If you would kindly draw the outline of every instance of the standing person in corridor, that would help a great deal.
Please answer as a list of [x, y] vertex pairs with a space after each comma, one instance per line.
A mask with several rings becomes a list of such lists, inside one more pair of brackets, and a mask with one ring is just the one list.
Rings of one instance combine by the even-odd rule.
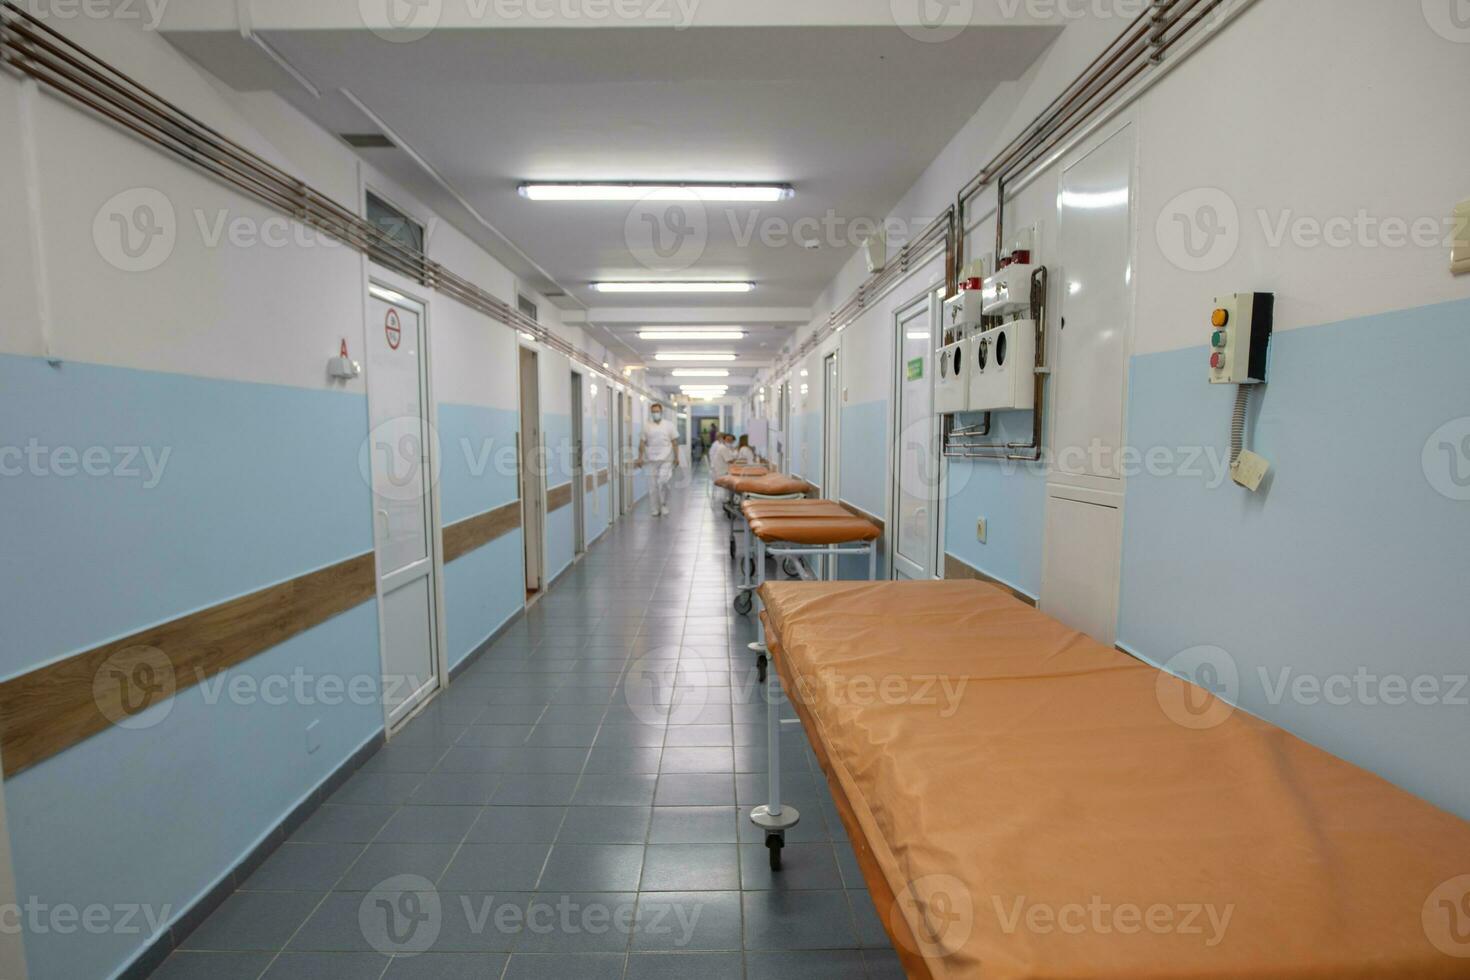
[[652, 514], [656, 517], [669, 513], [669, 486], [675, 469], [678, 465], [678, 454], [677, 450], [678, 432], [676, 424], [665, 418], [664, 407], [661, 403], [655, 403], [651, 408], [651, 421], [644, 427], [641, 438], [637, 466], [642, 469], [646, 461], [651, 467]]

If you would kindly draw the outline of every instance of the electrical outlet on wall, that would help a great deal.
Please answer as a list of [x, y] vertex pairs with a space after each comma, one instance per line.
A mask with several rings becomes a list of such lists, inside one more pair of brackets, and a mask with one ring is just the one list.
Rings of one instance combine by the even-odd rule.
[[977, 539], [979, 543], [983, 544], [987, 543], [988, 531], [988, 520], [982, 517], [977, 520]]

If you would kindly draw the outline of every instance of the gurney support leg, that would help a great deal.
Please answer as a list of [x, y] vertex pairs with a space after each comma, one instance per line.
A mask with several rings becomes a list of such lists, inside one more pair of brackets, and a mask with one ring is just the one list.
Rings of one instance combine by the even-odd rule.
[[770, 866], [772, 870], [781, 870], [781, 851], [784, 846], [785, 831], [799, 824], [800, 814], [795, 808], [781, 804], [780, 781], [780, 742], [781, 714], [780, 693], [782, 689], [779, 675], [771, 677], [766, 688], [766, 703], [768, 746], [768, 778], [769, 804], [754, 808], [751, 814], [751, 821], [765, 832], [765, 841], [770, 853]]

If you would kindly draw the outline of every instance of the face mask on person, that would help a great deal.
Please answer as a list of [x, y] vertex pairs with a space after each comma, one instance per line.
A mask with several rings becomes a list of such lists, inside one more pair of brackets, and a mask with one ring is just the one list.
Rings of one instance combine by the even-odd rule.
[[660, 422], [663, 416], [661, 411], [656, 410], [652, 412], [652, 418], [654, 422]]

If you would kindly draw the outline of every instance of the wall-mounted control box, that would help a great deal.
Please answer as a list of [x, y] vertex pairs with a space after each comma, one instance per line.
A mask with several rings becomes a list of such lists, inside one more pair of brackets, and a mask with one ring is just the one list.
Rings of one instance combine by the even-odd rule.
[[986, 280], [982, 290], [984, 314], [988, 316], [1002, 316], [1029, 312], [1032, 304], [1032, 276], [1036, 269], [1035, 264], [1010, 264]]
[[983, 322], [980, 294], [978, 290], [967, 290], [962, 290], [944, 303], [944, 332], [943, 341], [947, 344], [958, 340], [978, 330]]
[[1274, 328], [1274, 293], [1235, 293], [1216, 298], [1210, 320], [1210, 384], [1257, 384], [1266, 382], [1269, 345]]
[[942, 347], [936, 354], [934, 398], [935, 412], [940, 415], [970, 411], [968, 378], [971, 366], [970, 355], [973, 345], [973, 338], [967, 337], [958, 342]]
[[1036, 354], [1037, 321], [1027, 319], [1011, 321], [977, 335], [972, 341], [969, 377], [969, 411], [1030, 410], [1035, 406]]

